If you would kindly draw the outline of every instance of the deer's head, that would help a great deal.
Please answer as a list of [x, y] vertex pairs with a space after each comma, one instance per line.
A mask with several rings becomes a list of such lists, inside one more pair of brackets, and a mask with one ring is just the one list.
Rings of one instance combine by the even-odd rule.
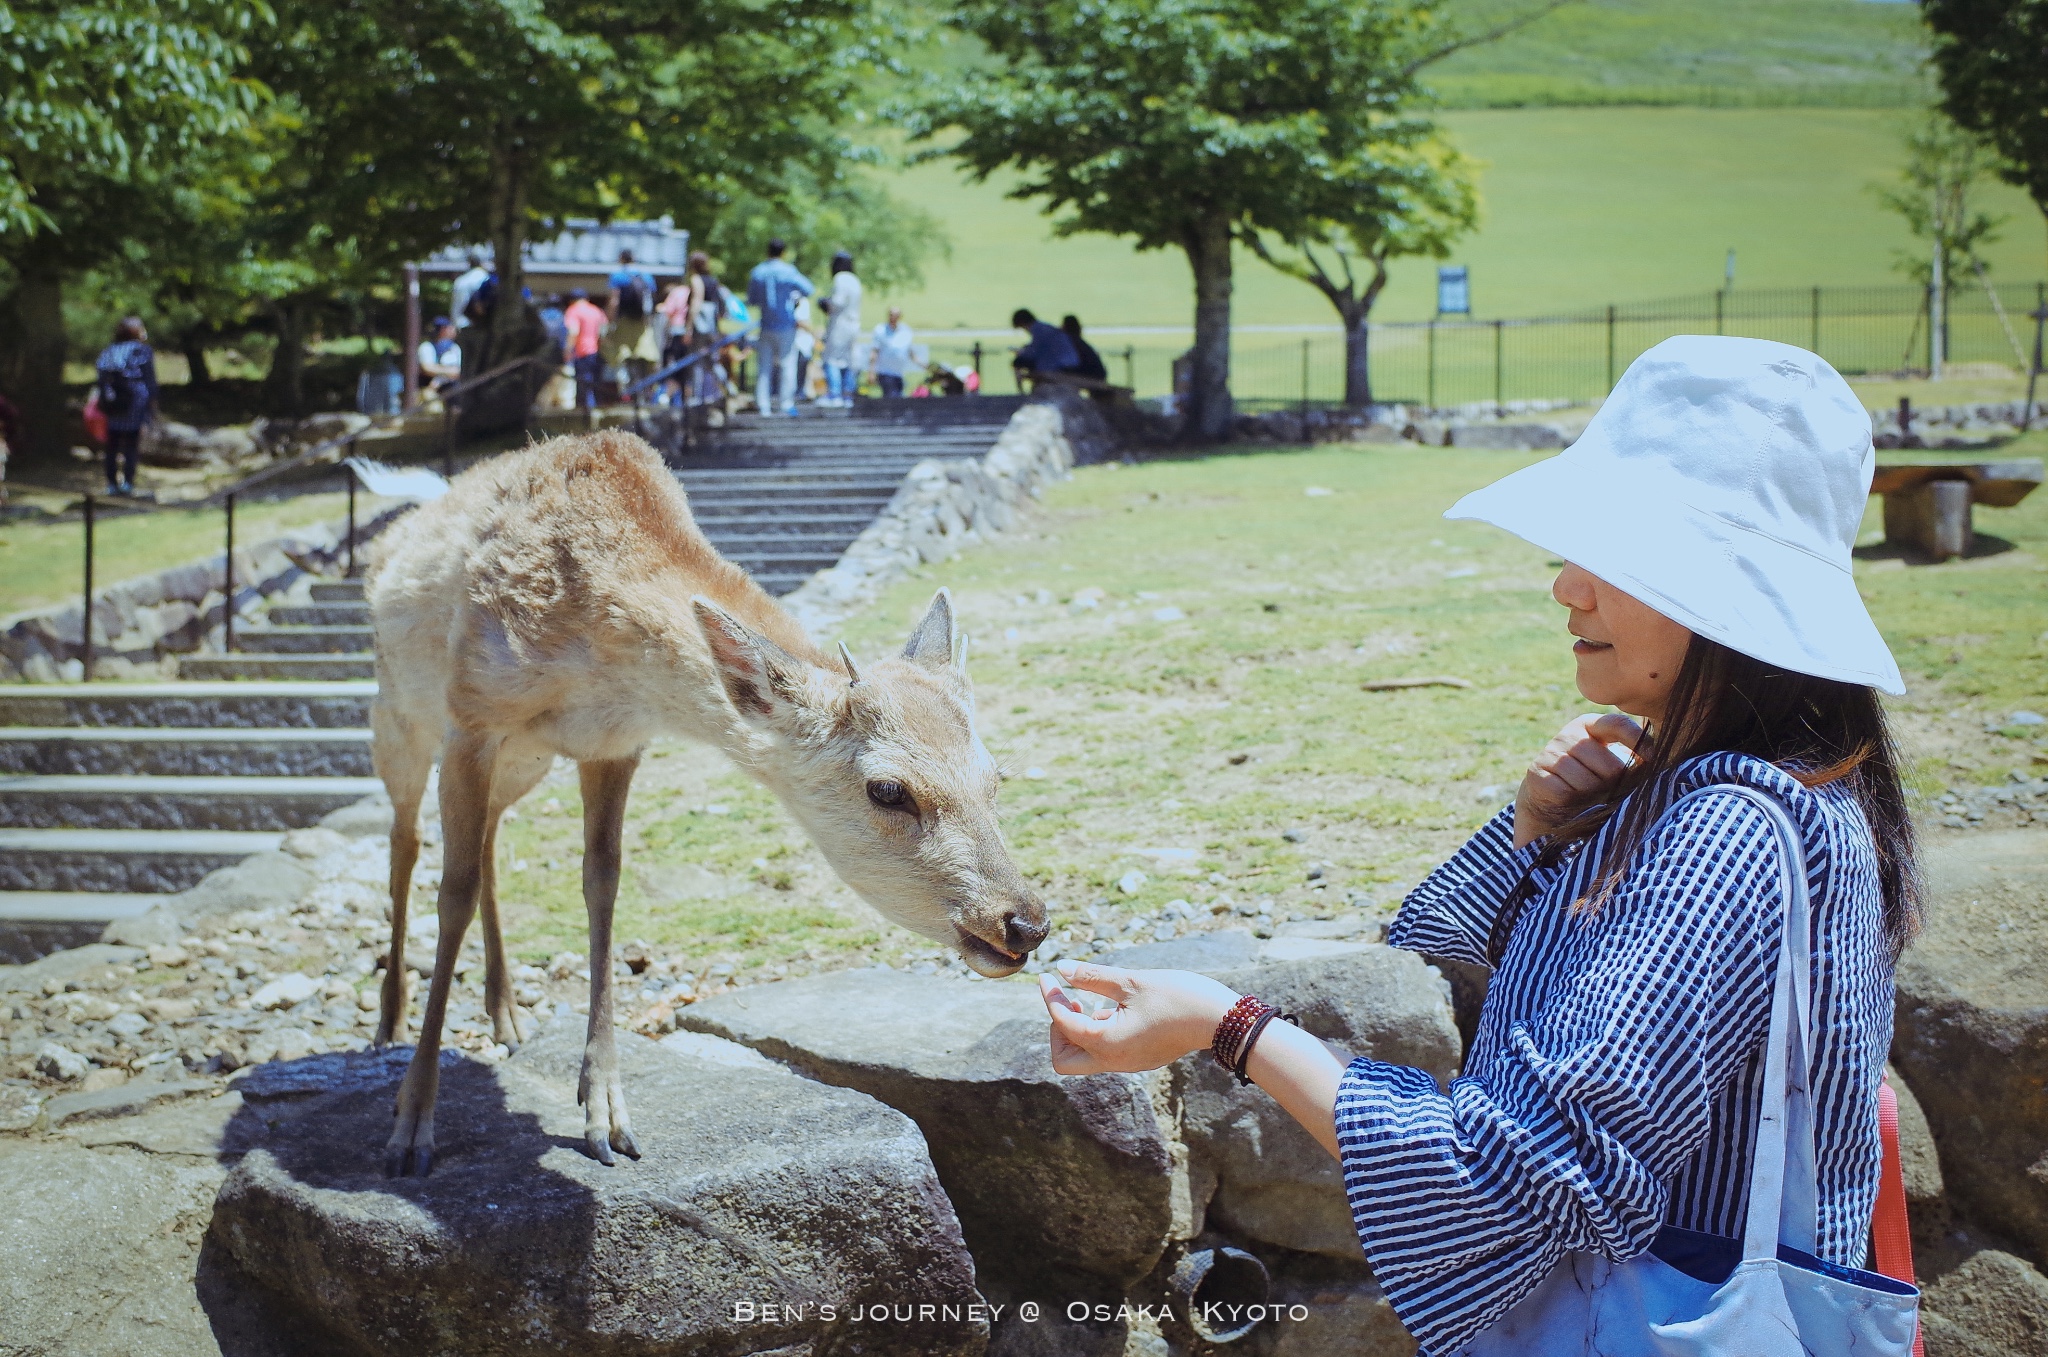
[[767, 739], [761, 769], [843, 880], [892, 922], [951, 947], [977, 972], [994, 978], [1014, 973], [1047, 933], [1046, 906], [1019, 875], [997, 825], [998, 768], [978, 736], [962, 646], [955, 638], [950, 596], [941, 589], [901, 654], [855, 668], [848, 654], [843, 669], [822, 667], [790, 654], [702, 597], [692, 601], [725, 691], [742, 718]]

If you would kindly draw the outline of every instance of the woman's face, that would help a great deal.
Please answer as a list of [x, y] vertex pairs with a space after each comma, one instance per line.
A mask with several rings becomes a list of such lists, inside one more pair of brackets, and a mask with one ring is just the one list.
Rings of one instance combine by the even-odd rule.
[[1567, 563], [1554, 581], [1551, 592], [1556, 601], [1570, 610], [1568, 629], [1576, 639], [1577, 685], [1584, 698], [1647, 720], [1658, 721], [1692, 636], [1690, 630], [1576, 565]]

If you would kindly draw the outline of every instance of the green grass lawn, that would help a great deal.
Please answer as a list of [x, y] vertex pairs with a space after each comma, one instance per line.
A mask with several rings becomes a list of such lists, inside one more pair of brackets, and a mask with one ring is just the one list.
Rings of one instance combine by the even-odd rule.
[[[1866, 185], [1895, 173], [1900, 114], [1870, 109], [1558, 108], [1454, 111], [1442, 119], [1457, 145], [1482, 163], [1483, 225], [1452, 254], [1471, 269], [1473, 304], [1482, 318], [1576, 313], [1607, 304], [1711, 291], [1721, 285], [1726, 249], [1738, 250], [1738, 289], [1894, 284], [1893, 253], [1910, 245], [1903, 224], [1880, 208]], [[872, 299], [874, 309], [898, 303], [919, 329], [1002, 328], [1017, 305], [1055, 316], [1074, 310], [1092, 327], [1188, 326], [1193, 292], [1184, 258], [1175, 251], [1136, 252], [1124, 239], [1095, 235], [1056, 239], [1035, 205], [1004, 198], [1009, 180], [970, 185], [945, 161], [892, 173], [891, 189], [939, 216], [953, 241], [951, 261], [933, 261], [921, 290]], [[1241, 325], [1335, 325], [1335, 313], [1318, 293], [1244, 256], [1235, 271], [1234, 321]], [[2018, 191], [1999, 184], [1985, 190], [1983, 205], [2010, 218], [2002, 241], [1988, 251], [1995, 278], [2029, 282], [2048, 274], [2042, 216]], [[1399, 261], [1377, 315], [1388, 321], [1426, 319], [1434, 307], [1434, 261]], [[1184, 336], [1104, 339], [1104, 348], [1142, 341], [1148, 350], [1184, 346]]]
[[[83, 525], [76, 511], [57, 516], [57, 499], [36, 497], [53, 511], [44, 517], [11, 517], [0, 521], [0, 616], [77, 600], [82, 583]], [[224, 545], [224, 519], [221, 509], [169, 509], [148, 513], [109, 513], [103, 506], [95, 524], [95, 590], [220, 552]], [[338, 519], [346, 515], [346, 494], [330, 493], [238, 505], [236, 519], [237, 545], [254, 545], [289, 530]]]
[[1852, 0], [1628, 0], [1581, 0], [1496, 43], [1466, 49], [1433, 68], [1427, 80], [1448, 101], [1473, 106], [1556, 104], [1744, 102], [1790, 104], [1897, 102], [1901, 93], [1923, 86], [1920, 68], [1928, 44], [1916, 5]]
[[[1170, 899], [1273, 898], [1277, 915], [1323, 913], [1349, 899], [1385, 907], [1507, 797], [1529, 755], [1582, 704], [1545, 555], [1494, 529], [1439, 518], [1455, 497], [1524, 463], [1522, 456], [1400, 447], [1242, 453], [1091, 468], [1051, 491], [1029, 529], [905, 581], [845, 630], [857, 656], [898, 646], [938, 585], [951, 586], [971, 651], [982, 733], [1006, 771], [1006, 830], [1025, 873], [1055, 902], [1055, 923], [1109, 931]], [[643, 767], [628, 821], [629, 858], [618, 935], [684, 949], [693, 961], [759, 974], [937, 955], [856, 903], [770, 798], [714, 756], [664, 744]], [[1999, 779], [2044, 749], [2042, 742], [1987, 733], [1984, 718], [2048, 701], [2048, 493], [2014, 510], [1980, 512], [1987, 554], [1928, 568], [1877, 555], [1857, 565], [1863, 588], [1909, 676], [1912, 692], [1895, 706], [1925, 785]], [[573, 775], [563, 772], [529, 798], [505, 833], [501, 879], [512, 943], [529, 958], [584, 947], [576, 852], [580, 833]], [[1473, 685], [1368, 693], [1368, 679], [1447, 674]], [[1149, 878], [1132, 893], [1116, 884], [1135, 868]], [[1311, 864], [1327, 864], [1322, 892], [1306, 880]], [[1154, 849], [1191, 850], [1191, 861], [1163, 860]]]

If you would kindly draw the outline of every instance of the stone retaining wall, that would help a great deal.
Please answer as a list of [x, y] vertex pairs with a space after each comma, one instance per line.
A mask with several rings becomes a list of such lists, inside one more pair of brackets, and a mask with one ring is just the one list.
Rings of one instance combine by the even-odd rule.
[[[95, 594], [92, 621], [95, 674], [101, 678], [136, 677], [151, 673], [168, 656], [197, 651], [219, 633], [224, 618], [225, 552], [120, 583]], [[331, 573], [347, 554], [347, 523], [344, 519], [291, 532], [235, 551], [235, 609], [238, 618], [283, 597], [311, 576]], [[0, 681], [73, 682], [82, 677], [81, 606], [76, 603], [0, 619]], [[358, 551], [411, 506], [398, 503], [357, 524]]]
[[1013, 528], [1024, 506], [1041, 495], [1046, 486], [1067, 476], [1073, 466], [1106, 459], [1110, 451], [1111, 435], [1090, 402], [1072, 392], [1026, 405], [1015, 414], [988, 453], [978, 460], [926, 459], [912, 468], [890, 502], [835, 563], [783, 599], [784, 606], [814, 635], [827, 635], [849, 616], [868, 606], [889, 586], [921, 564], [947, 560], [966, 547]]

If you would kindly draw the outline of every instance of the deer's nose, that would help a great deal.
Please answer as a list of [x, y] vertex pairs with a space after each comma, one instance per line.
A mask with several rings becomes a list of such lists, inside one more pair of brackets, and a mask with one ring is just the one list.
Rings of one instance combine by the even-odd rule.
[[1045, 921], [1033, 922], [1022, 917], [1018, 913], [1012, 912], [1004, 915], [1004, 945], [1006, 950], [1021, 955], [1030, 952], [1043, 942], [1049, 928]]

